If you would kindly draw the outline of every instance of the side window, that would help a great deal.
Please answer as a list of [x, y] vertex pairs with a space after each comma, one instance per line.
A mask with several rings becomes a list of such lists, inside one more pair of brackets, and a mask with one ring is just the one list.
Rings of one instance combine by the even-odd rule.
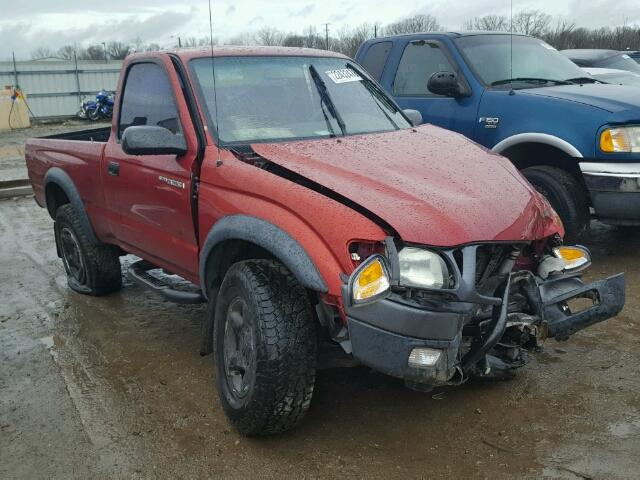
[[377, 80], [380, 80], [382, 73], [392, 46], [392, 42], [379, 42], [370, 46], [360, 64]]
[[182, 132], [178, 117], [178, 113], [169, 79], [164, 69], [159, 65], [152, 63], [139, 63], [132, 66], [129, 70], [125, 82], [119, 121], [118, 138], [121, 138], [122, 134], [127, 127], [145, 125], [158, 126], [166, 128], [175, 134]]
[[427, 83], [430, 77], [435, 73], [441, 71], [448, 71], [455, 72], [456, 70], [454, 66], [442, 50], [437, 44], [422, 42], [411, 42], [406, 46], [399, 64], [393, 86], [393, 94], [399, 96], [425, 96], [440, 97], [428, 91], [427, 87]]

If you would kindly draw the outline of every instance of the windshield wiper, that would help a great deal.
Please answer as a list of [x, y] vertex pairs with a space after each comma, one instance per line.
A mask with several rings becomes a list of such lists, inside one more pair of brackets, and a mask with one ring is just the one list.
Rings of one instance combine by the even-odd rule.
[[577, 78], [572, 78], [565, 80], [568, 82], [580, 84], [585, 83], [608, 83], [591, 77], [575, 77]]
[[[343, 136], [346, 135], [346, 126], [341, 116], [337, 110], [330, 96], [325, 83], [321, 78], [317, 70], [314, 65], [310, 65], [309, 70], [312, 78], [315, 84], [321, 99], [321, 103], [324, 103], [331, 114], [336, 120], [341, 130]], [[323, 113], [332, 132], [333, 130], [323, 109]]]
[[491, 86], [505, 85], [511, 83], [552, 83], [558, 85], [570, 85], [574, 83], [570, 81], [561, 80], [530, 77], [516, 77], [518, 78], [507, 79], [495, 81], [491, 83]]
[[396, 106], [392, 104], [384, 92], [372, 81], [360, 72], [351, 64], [347, 63], [347, 68], [352, 70], [360, 76], [366, 89], [370, 92], [379, 108], [396, 130], [401, 129], [398, 125], [382, 106], [383, 103], [390, 110], [396, 110]]

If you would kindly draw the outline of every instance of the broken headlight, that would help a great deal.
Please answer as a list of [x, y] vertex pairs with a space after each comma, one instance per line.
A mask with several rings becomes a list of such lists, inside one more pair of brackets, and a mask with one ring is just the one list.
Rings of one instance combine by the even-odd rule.
[[401, 286], [425, 289], [436, 289], [449, 288], [449, 270], [445, 261], [440, 255], [434, 252], [424, 249], [412, 247], [405, 247], [399, 252], [400, 282]]

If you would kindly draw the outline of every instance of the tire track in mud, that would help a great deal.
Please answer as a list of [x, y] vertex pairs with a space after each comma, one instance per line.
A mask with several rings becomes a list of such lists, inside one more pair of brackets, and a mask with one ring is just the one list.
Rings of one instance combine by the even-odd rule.
[[35, 281], [28, 288], [30, 295], [24, 296], [17, 292], [13, 292], [18, 307], [39, 323], [33, 330], [44, 329], [49, 335], [39, 338], [49, 351], [82, 424], [84, 431], [100, 460], [99, 469], [106, 473], [131, 474], [136, 463], [131, 445], [120, 444], [125, 435], [108, 420], [121, 417], [120, 409], [109, 403], [108, 396], [100, 393], [109, 391], [112, 387], [104, 382], [86, 365], [100, 360], [101, 354], [97, 349], [88, 348], [78, 337], [80, 327], [77, 321], [78, 305], [84, 310], [91, 309], [90, 299], [72, 293], [66, 286], [66, 275], [55, 253], [55, 242], [53, 236], [53, 223], [44, 210], [37, 223], [33, 221], [35, 210], [31, 198], [0, 202], [0, 243], [5, 251], [26, 260], [36, 273], [29, 276]]

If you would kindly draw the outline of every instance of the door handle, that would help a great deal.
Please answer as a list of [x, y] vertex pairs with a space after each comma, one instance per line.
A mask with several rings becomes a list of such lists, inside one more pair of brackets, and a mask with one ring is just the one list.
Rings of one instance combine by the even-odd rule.
[[119, 163], [113, 161], [109, 161], [108, 164], [108, 171], [109, 175], [116, 176], [118, 176], [120, 172], [120, 168]]

